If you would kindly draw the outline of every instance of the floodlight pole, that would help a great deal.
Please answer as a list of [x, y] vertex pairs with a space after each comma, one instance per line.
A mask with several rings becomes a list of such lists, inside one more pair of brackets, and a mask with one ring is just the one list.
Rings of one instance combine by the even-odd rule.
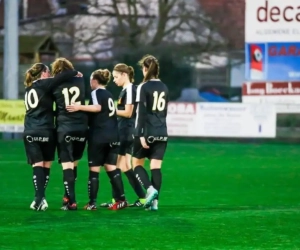
[[[14, 100], [18, 99], [19, 89], [19, 76], [18, 72], [19, 66], [19, 47], [18, 43], [19, 37], [18, 17], [19, 5], [19, 0], [4, 0], [4, 49], [3, 82], [3, 87], [4, 99], [12, 99]], [[4, 133], [3, 137], [8, 139], [13, 137], [13, 134], [9, 133]]]

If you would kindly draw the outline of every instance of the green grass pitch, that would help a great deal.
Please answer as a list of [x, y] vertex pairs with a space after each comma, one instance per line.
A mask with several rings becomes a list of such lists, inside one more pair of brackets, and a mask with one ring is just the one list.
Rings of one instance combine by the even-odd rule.
[[[61, 167], [56, 163], [52, 166], [51, 178], [47, 191], [49, 209], [45, 212], [36, 212], [28, 209], [33, 197], [33, 189], [31, 181], [32, 169], [26, 163], [22, 141], [0, 141], [0, 249], [38, 249], [49, 249], [53, 250], [72, 249], [88, 250], [97, 249], [168, 249], [173, 250], [184, 249], [284, 249], [300, 249], [300, 166], [298, 145], [270, 144], [209, 143], [195, 142], [170, 142], [163, 167], [163, 182], [159, 212], [149, 212], [136, 208], [129, 208], [119, 211], [110, 211], [102, 208], [97, 211], [59, 211], [63, 192]], [[81, 209], [87, 201], [86, 185], [88, 172], [86, 157], [80, 163], [78, 171], [78, 180], [76, 186], [78, 204]], [[98, 202], [108, 201], [111, 194], [107, 175], [103, 171], [100, 180], [100, 188]], [[134, 201], [136, 197], [129, 187], [126, 177], [123, 175], [128, 200]]]

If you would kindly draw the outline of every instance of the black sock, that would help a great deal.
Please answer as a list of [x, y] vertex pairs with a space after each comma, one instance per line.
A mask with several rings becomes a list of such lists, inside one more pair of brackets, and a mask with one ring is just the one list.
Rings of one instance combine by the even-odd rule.
[[112, 198], [115, 200], [119, 199], [118, 198], [118, 193], [117, 189], [112, 180], [113, 177], [111, 173], [113, 172], [106, 172], [110, 180], [110, 182], [112, 190]]
[[[74, 180], [76, 181], [77, 179], [77, 166], [74, 166], [73, 172], [74, 176]], [[69, 198], [66, 188], [65, 190], [64, 197], [65, 197]], [[75, 189], [75, 182], [74, 184], [74, 191]]]
[[[161, 186], [162, 182], [162, 176], [161, 169], [152, 169], [151, 171], [152, 175], [151, 180], [153, 187], [160, 193]], [[157, 198], [158, 200], [158, 197]]]
[[134, 190], [136, 194], [140, 199], [144, 199], [145, 197], [145, 193], [140, 183], [137, 178], [136, 178], [133, 170], [131, 169], [129, 169], [129, 170], [125, 172], [125, 174], [127, 177], [130, 184]]
[[77, 179], [77, 166], [74, 166], [73, 173], [74, 171], [74, 178], [76, 182]]
[[36, 195], [38, 202], [40, 202], [44, 196], [44, 181], [45, 177], [44, 176], [44, 172], [43, 167], [39, 166], [35, 166], [34, 168], [33, 166], [33, 183]]
[[50, 179], [50, 168], [44, 168], [46, 167], [43, 168], [44, 172], [44, 178], [45, 176], [44, 183], [44, 189], [46, 190], [47, 187]]
[[147, 171], [143, 168], [145, 167], [140, 166], [136, 166], [138, 167], [135, 167], [134, 172], [136, 176], [137, 179], [142, 186], [146, 189], [148, 189], [152, 184], [149, 179], [149, 177]]
[[96, 203], [97, 197], [99, 186], [99, 173], [97, 172], [89, 171], [88, 189], [88, 193], [90, 201], [90, 204], [95, 203]]
[[115, 169], [115, 170], [107, 172], [108, 176], [109, 175], [112, 185], [115, 189], [116, 193], [116, 198], [113, 198], [117, 201], [123, 201], [125, 200], [124, 187], [121, 175], [121, 173], [120, 169]]
[[63, 169], [63, 174], [65, 190], [68, 198], [69, 198], [71, 204], [76, 202], [75, 195], [75, 181], [74, 176], [73, 169], [65, 169], [64, 171]]

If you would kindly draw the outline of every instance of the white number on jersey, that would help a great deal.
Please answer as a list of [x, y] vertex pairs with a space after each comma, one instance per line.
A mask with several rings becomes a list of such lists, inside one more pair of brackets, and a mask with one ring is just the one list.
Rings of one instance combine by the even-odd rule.
[[114, 115], [116, 110], [114, 102], [110, 97], [108, 100], [108, 107], [110, 111], [109, 116], [110, 117]]
[[[76, 99], [79, 97], [80, 93], [80, 89], [78, 87], [74, 86], [70, 88], [64, 88], [62, 91], [62, 92], [64, 96], [65, 105], [67, 106], [73, 104], [81, 104], [81, 102]], [[71, 99], [70, 97], [71, 94]]]
[[35, 89], [31, 89], [30, 91], [25, 93], [25, 99], [24, 101], [26, 109], [27, 110], [34, 108], [36, 108], [38, 105], [39, 100], [38, 97], [37, 93]]
[[159, 95], [157, 91], [156, 90], [153, 94], [153, 103], [152, 110], [155, 111], [163, 111], [165, 109], [166, 103], [165, 96], [165, 92], [161, 92]]

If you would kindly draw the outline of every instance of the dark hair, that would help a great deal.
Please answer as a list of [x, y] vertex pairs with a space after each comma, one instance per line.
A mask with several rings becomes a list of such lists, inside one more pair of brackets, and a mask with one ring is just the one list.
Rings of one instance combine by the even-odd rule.
[[150, 55], [145, 55], [139, 62], [138, 64], [143, 67], [147, 68], [147, 72], [145, 76], [144, 77], [143, 82], [149, 81], [150, 79], [155, 78], [153, 79], [158, 79], [159, 75], [159, 63], [157, 59], [154, 56]]
[[65, 58], [59, 57], [61, 58], [57, 58], [51, 65], [52, 69], [52, 75], [54, 76], [60, 73], [65, 70], [74, 70], [73, 64], [70, 61]]
[[134, 81], [134, 71], [133, 67], [127, 65], [122, 63], [115, 65], [114, 69], [112, 70], [115, 71], [128, 74], [129, 80], [132, 84]]
[[48, 67], [42, 63], [36, 63], [32, 65], [31, 68], [28, 69], [25, 74], [25, 79], [24, 84], [26, 87], [30, 87], [32, 84], [32, 82], [40, 78], [42, 73], [42, 72], [46, 72], [48, 69]]
[[107, 69], [99, 69], [95, 71], [94, 71], [91, 76], [91, 79], [96, 80], [97, 80], [99, 84], [106, 86], [110, 82], [111, 78], [111, 72]]

